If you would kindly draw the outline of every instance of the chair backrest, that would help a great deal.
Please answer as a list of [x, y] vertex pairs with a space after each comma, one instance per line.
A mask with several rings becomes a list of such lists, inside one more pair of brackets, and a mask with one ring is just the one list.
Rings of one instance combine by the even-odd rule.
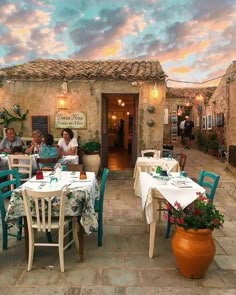
[[145, 157], [152, 157], [158, 159], [160, 158], [160, 151], [153, 149], [148, 149], [146, 150], [141, 150], [141, 156], [143, 157], [147, 156]]
[[[62, 190], [48, 191], [38, 191], [27, 189], [23, 189], [23, 195], [25, 210], [29, 229], [30, 228], [34, 228], [40, 231], [46, 232], [46, 230], [50, 232], [52, 229], [64, 227], [64, 218], [65, 196], [66, 192]], [[53, 227], [52, 224], [52, 217], [53, 199], [56, 203], [57, 207], [60, 206], [60, 213], [59, 218], [57, 224], [53, 218]], [[32, 201], [34, 204], [35, 212], [33, 212], [33, 216], [37, 219], [35, 221], [32, 217], [32, 213], [30, 208], [32, 205]]]
[[184, 171], [186, 161], [187, 157], [187, 155], [183, 153], [180, 155], [179, 162], [181, 172], [182, 171]]
[[149, 166], [142, 166], [142, 165], [138, 167], [138, 171], [141, 172], [156, 172], [156, 170], [157, 166], [153, 165], [154, 166], [147, 165]]
[[20, 186], [20, 176], [18, 170], [14, 169], [12, 170], [8, 170], [0, 171], [0, 177], [1, 179], [5, 179], [0, 182], [0, 199], [4, 199], [11, 196], [12, 192], [13, 191], [9, 190], [9, 186], [14, 186], [12, 187], [16, 188]]
[[20, 176], [20, 180], [22, 181], [26, 181], [32, 177], [32, 157], [28, 155], [25, 155], [19, 154], [17, 155], [8, 155], [8, 162], [9, 168], [10, 170], [14, 169], [18, 169]]
[[[42, 158], [38, 157], [40, 158], [36, 158], [37, 168], [39, 170], [49, 171], [53, 170], [53, 168], [58, 161], [58, 158]], [[41, 164], [43, 165], [40, 165]]]
[[173, 145], [169, 144], [163, 144], [163, 149], [162, 156], [164, 157], [168, 157], [170, 154], [173, 158], [173, 149], [174, 149]]
[[215, 174], [215, 173], [210, 172], [203, 170], [201, 170], [199, 177], [198, 184], [205, 188], [206, 190], [206, 196], [212, 201], [213, 201], [217, 187], [219, 182], [220, 176]]
[[66, 170], [69, 171], [83, 171], [83, 165], [81, 164], [66, 164]]
[[2, 219], [4, 219], [6, 214], [6, 211], [4, 203], [4, 199], [5, 199], [11, 196], [13, 190], [8, 188], [16, 188], [20, 186], [20, 177], [19, 172], [15, 169], [13, 170], [8, 170], [0, 171], [0, 177], [2, 180], [0, 183], [0, 207]]

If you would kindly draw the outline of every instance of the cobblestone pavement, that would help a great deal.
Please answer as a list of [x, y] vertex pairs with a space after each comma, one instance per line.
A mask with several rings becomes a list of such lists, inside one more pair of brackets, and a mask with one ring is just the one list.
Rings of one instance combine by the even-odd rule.
[[[57, 249], [36, 249], [32, 272], [26, 272], [26, 262], [24, 248], [24, 241], [17, 242], [14, 238], [10, 239], [9, 250], [0, 252], [0, 294], [39, 294], [67, 294], [126, 295], [183, 294], [205, 294], [214, 295], [223, 294], [230, 295], [236, 293], [236, 224], [235, 177], [225, 168], [225, 164], [215, 158], [192, 148], [191, 150], [183, 150], [187, 155], [186, 170], [189, 176], [197, 178], [200, 170], [203, 169], [215, 172], [221, 176], [214, 203], [225, 215], [224, 229], [214, 231], [214, 237], [216, 245], [216, 254], [214, 260], [204, 278], [192, 280], [183, 277], [177, 270], [171, 247], [171, 237], [168, 241], [164, 238], [165, 220], [158, 224], [155, 243], [155, 255], [153, 259], [148, 259], [148, 245], [149, 237], [144, 223], [141, 207], [141, 200], [134, 195], [133, 186], [132, 171], [125, 174], [127, 178], [123, 179], [122, 175], [108, 179], [107, 187], [105, 195], [104, 214], [105, 221], [103, 247], [98, 248], [96, 242], [97, 237], [95, 233], [85, 237], [84, 254], [85, 258], [83, 263], [78, 261], [74, 247], [65, 251], [65, 274], [60, 273]], [[182, 148], [176, 148], [175, 152], [181, 152]]]

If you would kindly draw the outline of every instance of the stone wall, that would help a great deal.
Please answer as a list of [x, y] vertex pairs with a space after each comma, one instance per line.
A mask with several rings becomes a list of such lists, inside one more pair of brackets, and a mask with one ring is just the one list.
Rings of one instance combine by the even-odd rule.
[[[234, 61], [229, 67], [226, 72], [226, 75], [221, 80], [217, 88], [209, 102], [209, 104], [213, 105], [213, 109], [216, 116], [219, 113], [223, 113], [224, 117], [224, 126], [217, 128], [216, 126], [216, 131], [218, 135], [219, 140], [221, 140], [225, 146], [229, 149], [229, 145], [236, 145], [236, 86], [236, 62]], [[228, 168], [236, 175], [236, 168], [228, 164]]]
[[[155, 146], [159, 148], [162, 146], [163, 134], [164, 107], [165, 103], [165, 87], [164, 82], [158, 84], [158, 89], [159, 93], [157, 98], [153, 98], [153, 82], [139, 82], [134, 86], [132, 83], [124, 81], [112, 81], [79, 80], [75, 81], [68, 81], [68, 92], [66, 96], [68, 111], [79, 111], [87, 113], [87, 128], [84, 130], [78, 130], [78, 134], [81, 138], [81, 143], [91, 139], [97, 139], [101, 142], [102, 106], [102, 93], [130, 93], [139, 94], [137, 130], [138, 138], [138, 150], [143, 148]], [[62, 81], [5, 81], [0, 89], [0, 111], [5, 107], [11, 114], [13, 104], [19, 104], [24, 112], [29, 108], [29, 113], [24, 124], [23, 137], [31, 137], [31, 116], [49, 116], [50, 132], [56, 137], [60, 137], [61, 129], [55, 128], [55, 115], [57, 111], [57, 104], [60, 97]], [[14, 126], [18, 133], [21, 127], [19, 122], [11, 122], [8, 127]], [[146, 110], [149, 105], [155, 106], [155, 111], [152, 115]], [[151, 118], [155, 122], [153, 127], [148, 127], [147, 122]]]

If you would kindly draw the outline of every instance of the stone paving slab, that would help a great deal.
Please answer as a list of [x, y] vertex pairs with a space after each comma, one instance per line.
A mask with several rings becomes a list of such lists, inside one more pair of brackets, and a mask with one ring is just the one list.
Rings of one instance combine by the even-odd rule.
[[79, 261], [75, 248], [65, 251], [65, 274], [60, 273], [58, 253], [56, 249], [46, 249], [37, 248], [31, 273], [26, 271], [27, 262], [25, 258], [24, 241], [17, 242], [15, 238], [10, 238], [8, 251], [0, 251], [0, 295], [40, 294], [87, 295], [129, 295], [184, 294], [229, 295], [236, 294], [236, 225], [235, 177], [225, 169], [225, 164], [213, 157], [192, 149], [183, 151], [187, 154], [186, 171], [190, 177], [197, 177], [201, 169], [213, 171], [221, 175], [220, 184], [216, 192], [215, 203], [218, 209], [225, 214], [225, 223], [222, 229], [213, 231], [213, 235], [216, 242], [216, 256], [204, 278], [197, 280], [186, 279], [178, 272], [171, 247], [171, 239], [165, 240], [164, 235], [166, 224], [165, 220], [157, 224], [154, 254], [154, 259], [148, 259], [149, 232], [147, 233], [141, 206], [141, 200], [134, 195], [133, 186], [132, 171], [125, 172], [125, 177], [121, 172], [112, 174], [108, 181], [105, 195], [104, 212], [104, 232], [103, 247], [97, 247], [97, 234], [85, 235], [84, 248], [84, 262]]

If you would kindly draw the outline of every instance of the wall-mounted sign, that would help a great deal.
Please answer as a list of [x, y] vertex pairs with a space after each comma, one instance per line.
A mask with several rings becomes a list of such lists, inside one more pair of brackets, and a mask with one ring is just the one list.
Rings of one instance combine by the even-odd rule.
[[81, 129], [85, 129], [87, 126], [87, 122], [86, 113], [80, 112], [59, 112], [56, 114], [55, 121], [56, 128], [64, 128]]

